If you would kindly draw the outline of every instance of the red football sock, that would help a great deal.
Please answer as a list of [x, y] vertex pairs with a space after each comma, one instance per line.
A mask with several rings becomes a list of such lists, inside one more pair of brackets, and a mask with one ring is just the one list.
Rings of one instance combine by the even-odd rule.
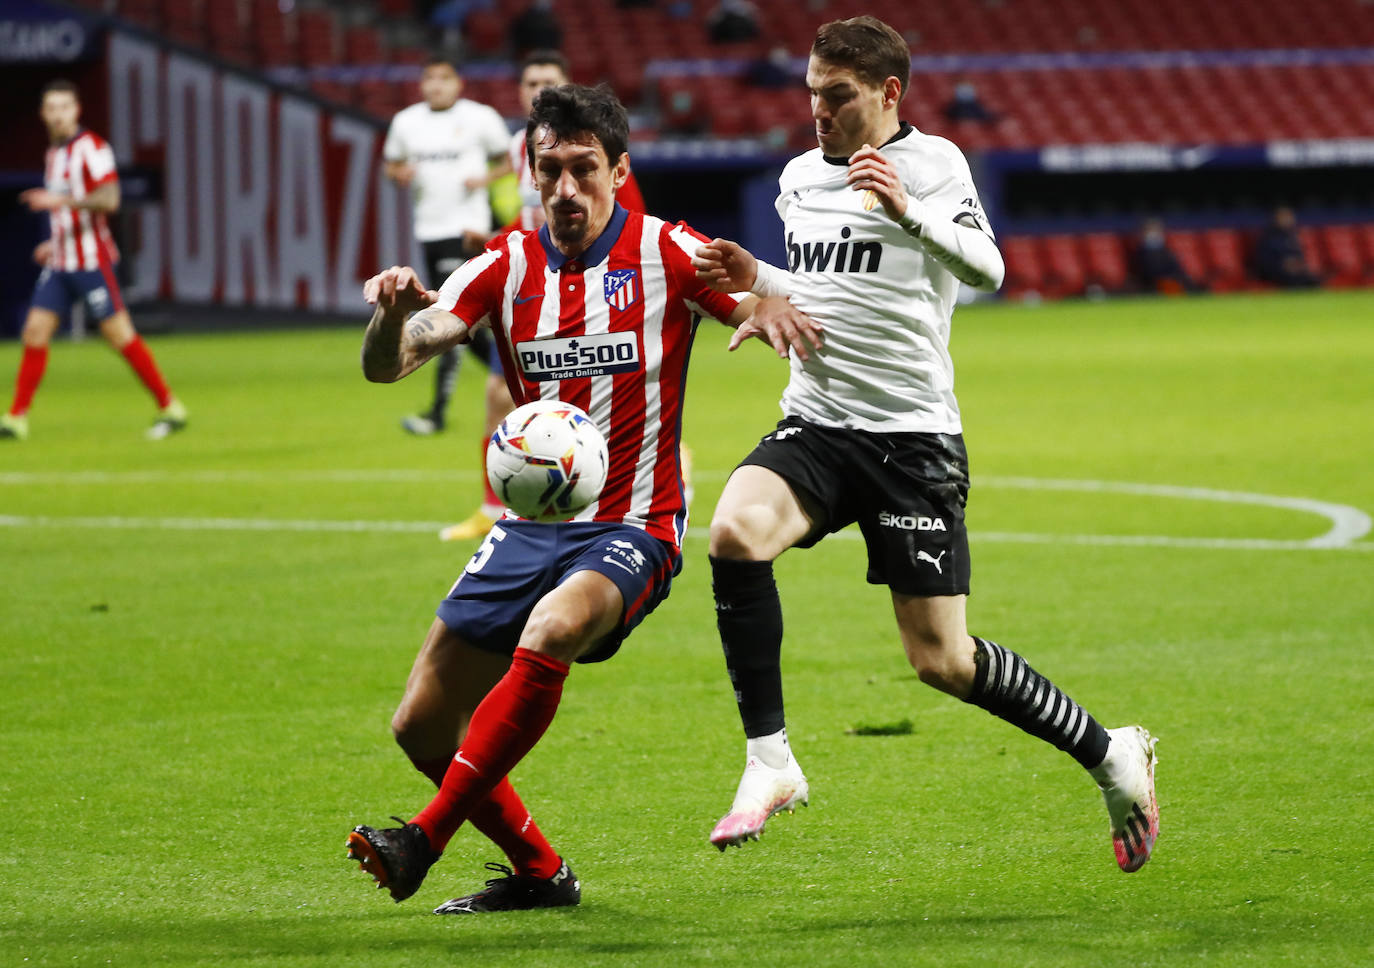
[[25, 346], [23, 352], [17, 377], [12, 405], [9, 411], [10, 415], [18, 417], [26, 414], [44, 374], [48, 357], [48, 346]]
[[[484, 490], [483, 503], [484, 510], [504, 509], [504, 503], [495, 492], [486, 473], [487, 469], [486, 455], [489, 437], [483, 437], [481, 444], [481, 455], [482, 481]], [[499, 513], [495, 516], [499, 517]]]
[[171, 401], [172, 395], [161, 375], [151, 353], [139, 335], [135, 334], [131, 341], [124, 346], [120, 351], [148, 390], [155, 398], [159, 408], [166, 407]]
[[507, 778], [503, 778], [487, 797], [470, 813], [469, 822], [505, 853], [516, 873], [546, 879], [555, 875], [561, 866], [561, 859], [543, 835]]
[[516, 648], [510, 669], [475, 709], [465, 741], [449, 767], [436, 797], [412, 820], [423, 829], [435, 851], [442, 851], [459, 827], [540, 739], [555, 715], [569, 666], [556, 659], [522, 648]]
[[[561, 866], [561, 860], [535, 823], [507, 778], [503, 779], [471, 813], [469, 822], [502, 850], [510, 861], [516, 873], [546, 879], [553, 876]], [[448, 767], [453, 761], [452, 755], [423, 760], [410, 757], [415, 768], [440, 788]]]
[[[507, 777], [503, 779], [471, 813], [468, 821], [505, 853], [516, 873], [546, 879], [553, 876], [561, 866], [561, 859], [548, 842], [525, 807]], [[410, 757], [415, 768], [440, 788], [448, 767], [453, 761], [452, 755], [423, 760]]]

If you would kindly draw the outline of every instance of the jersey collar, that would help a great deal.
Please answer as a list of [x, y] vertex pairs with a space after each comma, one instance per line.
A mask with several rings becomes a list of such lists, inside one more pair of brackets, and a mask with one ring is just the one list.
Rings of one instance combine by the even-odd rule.
[[[915, 129], [909, 122], [901, 121], [898, 132], [881, 145], [880, 149], [904, 138]], [[822, 154], [822, 159], [828, 164], [847, 167], [849, 163], [847, 157], [839, 156], [831, 156]]]
[[629, 213], [625, 208], [616, 203], [611, 217], [602, 233], [586, 251], [577, 256], [570, 257], [562, 253], [553, 243], [546, 223], [539, 231], [538, 237], [545, 252], [548, 268], [553, 271], [562, 271], [569, 262], [579, 262], [584, 268], [597, 265], [606, 259], [624, 227]]

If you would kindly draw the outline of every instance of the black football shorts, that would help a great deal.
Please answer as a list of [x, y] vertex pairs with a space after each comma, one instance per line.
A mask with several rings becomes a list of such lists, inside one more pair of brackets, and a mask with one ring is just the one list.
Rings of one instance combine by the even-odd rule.
[[803, 501], [809, 513], [818, 514], [816, 530], [797, 545], [805, 548], [857, 521], [868, 550], [867, 580], [902, 594], [927, 597], [969, 594], [970, 560], [964, 513], [969, 485], [967, 455], [961, 435], [921, 433], [879, 433], [821, 426], [788, 416], [740, 464], [765, 467], [783, 477]]

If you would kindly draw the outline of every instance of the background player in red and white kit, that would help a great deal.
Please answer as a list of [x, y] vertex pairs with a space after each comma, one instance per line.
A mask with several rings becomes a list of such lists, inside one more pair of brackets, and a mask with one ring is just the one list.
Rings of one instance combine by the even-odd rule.
[[[489, 438], [501, 421], [514, 407], [503, 373], [502, 363], [494, 345], [488, 342], [488, 376], [484, 394], [486, 411], [483, 434], [478, 443], [484, 473], [482, 474], [483, 498], [481, 506], [464, 520], [440, 531], [441, 540], [467, 540], [483, 537], [505, 510], [486, 478], [485, 459]], [[532, 172], [526, 148], [525, 131], [521, 129], [512, 135], [508, 155], [509, 165], [516, 175], [521, 207], [516, 217], [503, 231], [535, 231], [545, 223], [538, 186]], [[523, 61], [519, 77], [518, 95], [524, 114], [528, 118], [535, 99], [544, 89], [569, 83], [568, 65], [562, 54], [553, 50], [532, 51]], [[616, 203], [632, 212], [645, 212], [643, 199], [632, 172], [628, 172], [625, 181], [616, 193]]]
[[[719, 848], [757, 838], [769, 816], [806, 799], [810, 788], [786, 738], [780, 670], [782, 615], [771, 562], [791, 547], [807, 547], [857, 521], [868, 548], [868, 582], [888, 585], [903, 651], [923, 682], [987, 711], [1070, 754], [1097, 782], [1105, 798], [1117, 862], [1128, 873], [1148, 861], [1158, 829], [1152, 737], [1138, 725], [1108, 730], [1015, 652], [967, 632], [966, 607], [971, 568], [964, 516], [969, 474], [948, 343], [959, 283], [996, 290], [1005, 271], [966, 162], [952, 142], [923, 134], [897, 118], [911, 70], [909, 48], [896, 30], [870, 16], [824, 24], [815, 37], [806, 76], [819, 147], [790, 161], [780, 178], [777, 208], [783, 219], [791, 272], [764, 265], [733, 243], [717, 240], [696, 254], [701, 275], [728, 290], [790, 296], [791, 303], [765, 299], [750, 325], [776, 325], [801, 312], [824, 331], [824, 346], [812, 354], [795, 353], [782, 403], [785, 418], [734, 471], [722, 493], [711, 524], [710, 551], [719, 630], [746, 735], [746, 766], [731, 807], [709, 836]], [[999, 822], [1014, 831], [1015, 817]]]
[[106, 339], [123, 356], [156, 401], [159, 411], [146, 436], [158, 440], [186, 426], [187, 411], [166, 386], [152, 355], [135, 330], [116, 281], [114, 268], [119, 256], [107, 226], [107, 215], [119, 210], [120, 194], [113, 151], [101, 137], [80, 127], [80, 103], [77, 88], [70, 82], [58, 79], [43, 89], [40, 113], [52, 144], [45, 157], [45, 187], [24, 191], [19, 198], [34, 212], [49, 212], [51, 238], [35, 249], [35, 258], [43, 267], [22, 332], [23, 351], [11, 406], [0, 419], [0, 439], [25, 439], [28, 434], [28, 410], [46, 369], [49, 347], [63, 316], [79, 299]]
[[608, 88], [553, 87], [538, 96], [527, 126], [528, 144], [547, 222], [537, 233], [515, 231], [452, 275], [439, 292], [425, 292], [411, 268], [392, 268], [368, 281], [364, 294], [377, 306], [364, 339], [363, 370], [370, 380], [391, 383], [466, 337], [473, 326], [492, 329], [514, 400], [561, 399], [583, 408], [608, 438], [608, 480], [598, 501], [568, 523], [542, 524], [506, 517], [496, 524], [439, 607], [392, 723], [398, 741], [418, 769], [440, 786], [437, 796], [412, 821], [396, 828], [357, 827], [349, 838], [350, 853], [400, 901], [414, 893], [461, 823], [469, 821], [505, 851], [514, 869], [484, 889], [440, 906], [440, 914], [577, 904], [580, 883], [531, 820], [506, 775], [537, 742], [554, 717], [571, 663], [603, 661], [666, 595], [677, 571], [687, 516], [677, 454], [688, 359], [697, 322], [705, 314], [738, 326], [757, 299], [717, 293], [694, 277], [689, 254], [705, 240], [689, 227], [626, 211], [614, 202], [628, 169], [626, 112]]

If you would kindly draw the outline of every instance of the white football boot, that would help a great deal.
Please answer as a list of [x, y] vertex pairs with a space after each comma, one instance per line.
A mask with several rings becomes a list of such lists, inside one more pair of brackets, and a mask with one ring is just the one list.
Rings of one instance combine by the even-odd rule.
[[1110, 743], [1104, 763], [1090, 771], [1101, 789], [1109, 812], [1112, 841], [1118, 865], [1125, 872], [1135, 872], [1148, 861], [1159, 832], [1159, 814], [1155, 791], [1154, 772], [1157, 756], [1155, 752], [1156, 739], [1140, 726], [1127, 726], [1109, 730]]
[[767, 820], [779, 811], [793, 812], [797, 804], [807, 805], [809, 797], [808, 783], [789, 747], [785, 764], [780, 768], [768, 767], [757, 755], [748, 756], [745, 769], [730, 811], [716, 825], [709, 837], [710, 842], [723, 852], [728, 845], [741, 846], [748, 840], [758, 840]]

